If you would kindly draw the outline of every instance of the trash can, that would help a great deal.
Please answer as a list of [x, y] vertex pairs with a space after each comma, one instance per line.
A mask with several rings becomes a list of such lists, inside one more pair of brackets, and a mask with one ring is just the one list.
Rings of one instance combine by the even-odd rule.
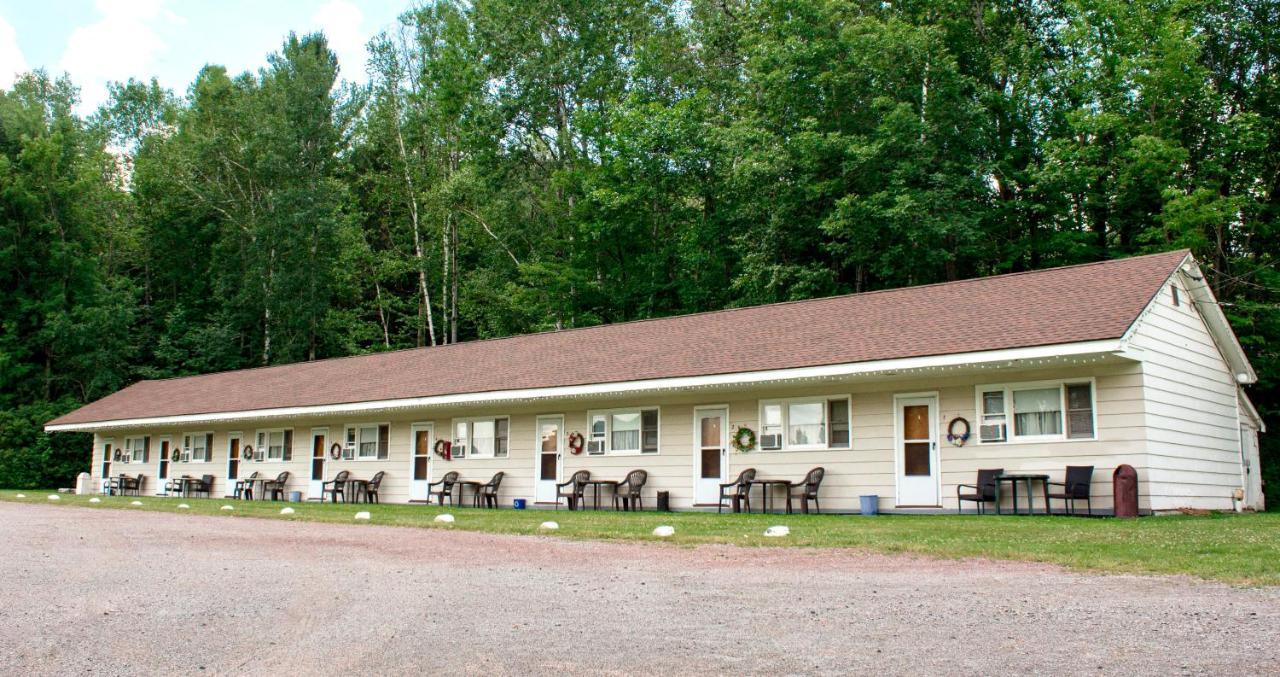
[[670, 495], [669, 491], [659, 491], [657, 494], [657, 510], [661, 512], [670, 512]]
[[287, 495], [288, 495], [288, 502], [301, 502], [302, 498], [302, 495], [300, 491], [289, 491]]
[[525, 498], [514, 498], [513, 501], [513, 508], [516, 510], [522, 510], [526, 509], [527, 502]]
[[78, 495], [84, 495], [93, 493], [93, 482], [90, 473], [82, 472], [77, 475], [75, 487], [75, 493]]
[[878, 503], [879, 499], [878, 495], [860, 495], [860, 515], [873, 516], [878, 514]]
[[1119, 517], [1138, 517], [1138, 478], [1136, 470], [1131, 465], [1123, 464], [1116, 468], [1113, 474], [1113, 488], [1114, 516]]

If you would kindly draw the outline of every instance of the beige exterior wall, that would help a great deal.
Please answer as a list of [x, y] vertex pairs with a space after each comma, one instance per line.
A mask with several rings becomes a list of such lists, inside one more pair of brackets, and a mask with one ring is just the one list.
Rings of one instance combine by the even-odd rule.
[[1148, 433], [1149, 466], [1145, 476], [1152, 509], [1159, 511], [1185, 507], [1224, 510], [1233, 508], [1232, 493], [1245, 485], [1241, 448], [1241, 420], [1236, 381], [1179, 276], [1172, 283], [1179, 287], [1180, 305], [1173, 305], [1173, 293], [1166, 284], [1137, 325], [1129, 343], [1141, 351], [1146, 407], [1144, 420]]
[[[388, 460], [326, 460], [325, 480], [343, 468], [365, 480], [381, 469], [388, 473], [381, 489], [383, 502], [406, 502], [410, 496], [412, 423], [432, 423], [437, 435], [447, 434], [455, 418], [487, 415], [510, 416], [509, 458], [459, 459], [449, 462], [433, 457], [432, 480], [453, 469], [465, 479], [485, 482], [498, 470], [506, 472], [501, 491], [501, 506], [509, 507], [513, 498], [534, 499], [536, 420], [538, 415], [563, 415], [566, 432], [587, 432], [588, 410], [659, 406], [659, 454], [600, 456], [564, 454], [563, 478], [584, 467], [600, 478], [621, 480], [629, 469], [642, 468], [651, 474], [643, 496], [647, 507], [653, 507], [657, 490], [670, 491], [674, 508], [692, 508], [694, 480], [694, 407], [727, 404], [730, 431], [743, 424], [757, 431], [760, 399], [834, 395], [852, 396], [852, 448], [814, 451], [756, 451], [749, 454], [728, 453], [726, 475], [733, 478], [742, 468], [755, 467], [762, 477], [798, 480], [814, 465], [827, 468], [821, 496], [823, 511], [855, 511], [861, 494], [878, 494], [882, 511], [896, 506], [895, 394], [936, 392], [942, 508], [955, 509], [956, 483], [973, 482], [979, 468], [1002, 467], [1008, 472], [1042, 472], [1060, 481], [1065, 465], [1095, 465], [1094, 508], [1110, 508], [1110, 474], [1118, 463], [1134, 464], [1143, 479], [1143, 508], [1151, 507], [1146, 479], [1152, 470], [1145, 457], [1143, 375], [1139, 362], [1114, 361], [1035, 370], [940, 370], [854, 382], [820, 381], [800, 385], [746, 388], [689, 390], [621, 398], [597, 398], [430, 410], [337, 418], [311, 418], [213, 427], [214, 445], [210, 463], [173, 463], [169, 476], [214, 474], [216, 498], [231, 492], [226, 477], [229, 434], [235, 431], [254, 444], [258, 429], [289, 427], [293, 430], [293, 461], [241, 463], [241, 477], [255, 471], [271, 477], [284, 470], [290, 471], [289, 489], [308, 493], [313, 428], [328, 428], [325, 447], [342, 438], [347, 424], [390, 423]], [[977, 385], [1080, 378], [1094, 378], [1098, 434], [1094, 440], [991, 444], [977, 444]], [[103, 442], [121, 444], [127, 435], [148, 434], [153, 440], [150, 464], [113, 464], [111, 473], [146, 474], [148, 494], [157, 491], [158, 438], [169, 435], [178, 443], [185, 432], [204, 432], [210, 427], [103, 432], [96, 436], [92, 474], [100, 480]], [[962, 448], [945, 441], [947, 422], [958, 415], [970, 420], [976, 435]], [[606, 493], [601, 503], [612, 503]]]

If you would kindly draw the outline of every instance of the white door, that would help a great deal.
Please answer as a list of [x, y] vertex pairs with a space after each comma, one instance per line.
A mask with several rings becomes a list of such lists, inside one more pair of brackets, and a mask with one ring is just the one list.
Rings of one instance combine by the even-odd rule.
[[537, 419], [537, 424], [539, 445], [536, 461], [535, 503], [554, 503], [556, 499], [556, 485], [562, 481], [563, 467], [563, 416], [544, 416]]
[[897, 506], [923, 506], [934, 507], [940, 505], [939, 466], [937, 436], [937, 399], [935, 395], [901, 397], [895, 398], [895, 424], [897, 487]]
[[154, 487], [154, 493], [157, 495], [166, 495], [167, 493], [165, 488], [169, 480], [169, 472], [170, 462], [169, 457], [172, 446], [171, 438], [165, 437], [159, 439], [159, 452], [157, 455], [156, 483]]
[[432, 479], [433, 464], [432, 460], [434, 440], [433, 425], [429, 423], [411, 425], [412, 443], [410, 478], [411, 476], [409, 501], [426, 501], [429, 497], [429, 490], [428, 486]]
[[310, 465], [308, 495], [309, 499], [321, 499], [327, 455], [328, 428], [316, 428], [311, 431], [312, 438], [311, 442]]
[[723, 408], [709, 408], [707, 409], [695, 409], [694, 444], [695, 483], [694, 494], [694, 503], [701, 505], [715, 505], [719, 500], [719, 485], [726, 482], [728, 434], [727, 429], [727, 411]]
[[241, 440], [238, 434], [232, 433], [228, 439], [228, 448], [226, 480], [224, 495], [229, 497], [233, 494], [235, 485], [240, 476], [241, 468]]

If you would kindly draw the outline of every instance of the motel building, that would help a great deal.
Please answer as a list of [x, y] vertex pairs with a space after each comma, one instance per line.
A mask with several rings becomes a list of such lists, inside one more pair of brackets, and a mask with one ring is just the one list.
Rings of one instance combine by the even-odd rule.
[[[881, 512], [974, 512], [980, 505], [957, 500], [984, 468], [1064, 480], [1067, 466], [1093, 466], [1087, 490], [1094, 515], [1112, 511], [1112, 474], [1122, 464], [1136, 470], [1140, 511], [1262, 509], [1257, 440], [1263, 424], [1241, 388], [1257, 378], [1193, 257], [1182, 251], [1046, 270], [409, 350], [136, 383], [47, 423], [46, 430], [93, 432], [92, 489], [101, 492], [119, 475], [142, 476], [139, 494], [163, 494], [174, 479], [211, 477], [210, 497], [230, 496], [246, 477], [283, 478], [285, 490], [314, 501], [340, 471], [365, 481], [381, 472], [380, 501], [424, 504], [447, 472], [480, 484], [502, 471], [497, 506], [564, 507], [556, 488], [582, 469], [594, 479], [621, 480], [633, 469], [648, 472], [641, 496], [645, 510], [654, 507], [661, 491], [673, 510], [716, 510], [723, 485], [751, 467], [759, 479], [800, 481], [813, 467], [825, 470], [818, 494], [821, 512], [857, 512], [862, 496], [875, 495]], [[752, 510], [760, 508], [762, 487], [753, 489]], [[606, 487], [600, 505], [613, 505]]]

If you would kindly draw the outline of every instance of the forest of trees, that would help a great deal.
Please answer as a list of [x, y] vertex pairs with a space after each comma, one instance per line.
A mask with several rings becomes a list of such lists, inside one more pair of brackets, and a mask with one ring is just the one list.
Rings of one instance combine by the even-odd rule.
[[[1274, 0], [918, 0], [440, 0], [408, 8], [396, 29], [371, 39], [368, 85], [349, 85], [323, 35], [288, 36], [257, 72], [237, 74], [207, 65], [186, 92], [165, 91], [153, 81], [114, 84], [109, 102], [91, 116], [76, 115], [77, 84], [44, 71], [25, 75], [0, 99], [0, 486], [53, 486], [88, 468], [85, 436], [41, 432], [45, 420], [138, 380], [411, 347], [1040, 268], [1184, 247], [1196, 252], [1262, 379], [1251, 392], [1277, 431], [1280, 274], [1280, 4]], [[1280, 489], [1280, 446], [1264, 435], [1265, 471]], [[957, 308], [953, 322], [988, 322], [988, 308]]]

